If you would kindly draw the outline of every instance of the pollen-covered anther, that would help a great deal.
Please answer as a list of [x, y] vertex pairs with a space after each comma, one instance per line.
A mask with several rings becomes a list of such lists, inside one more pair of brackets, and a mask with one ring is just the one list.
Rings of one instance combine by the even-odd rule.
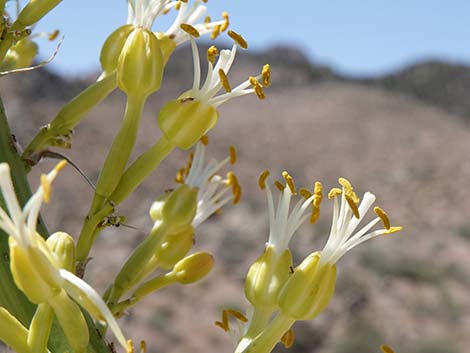
[[311, 224], [315, 223], [318, 219], [320, 215], [320, 206], [323, 198], [323, 194], [322, 193], [323, 187], [321, 183], [320, 182], [316, 182], [314, 186], [314, 197], [312, 203], [313, 208], [312, 210], [312, 214], [310, 218], [310, 222]]
[[[206, 146], [209, 144], [209, 139], [208, 135], [205, 135], [201, 136], [200, 140], [203, 145]], [[194, 154], [192, 154], [192, 158], [194, 158]]]
[[385, 228], [385, 229], [389, 230], [391, 227], [391, 226], [388, 215], [387, 214], [384, 210], [379, 207], [374, 207], [374, 211], [381, 220]]
[[255, 93], [260, 100], [261, 100], [265, 99], [265, 95], [263, 89], [263, 87], [255, 77], [251, 76], [249, 77], [249, 81], [252, 86]]
[[353, 190], [352, 184], [346, 179], [342, 177], [341, 176], [338, 180], [338, 183], [344, 188], [347, 193]]
[[271, 65], [267, 64], [263, 66], [262, 73], [262, 84], [265, 86], [263, 87], [267, 87], [270, 85], [271, 75], [270, 70], [270, 66]]
[[291, 348], [293, 344], [295, 339], [295, 335], [294, 334], [293, 329], [289, 329], [288, 331], [284, 333], [284, 334], [281, 338], [281, 342], [284, 346], [287, 349]]
[[208, 48], [207, 53], [207, 59], [210, 63], [214, 64], [217, 57], [218, 57], [219, 53], [218, 49], [214, 46], [212, 46]]
[[48, 39], [49, 41], [53, 41], [57, 38], [60, 33], [60, 31], [59, 30], [55, 30], [55, 31], [51, 33], [48, 35]]
[[282, 172], [282, 174], [285, 181], [287, 186], [288, 186], [290, 190], [293, 195], [296, 195], [297, 193], [295, 185], [293, 178], [289, 175], [287, 171]]
[[221, 32], [225, 32], [229, 26], [230, 24], [229, 20], [229, 16], [228, 12], [224, 11], [222, 14], [222, 18], [224, 19], [224, 23], [221, 26], [220, 30]]
[[304, 187], [300, 188], [298, 192], [303, 198], [308, 199], [312, 196], [312, 193], [306, 188], [302, 188]]
[[338, 188], [333, 188], [329, 191], [328, 195], [328, 199], [332, 199], [336, 197], [341, 195], [342, 194], [342, 190]]
[[222, 321], [217, 321], [216, 320], [215, 325], [221, 328], [226, 332], [230, 331], [229, 330], [229, 316], [231, 316], [237, 320], [242, 322], [244, 323], [248, 322], [248, 320], [244, 314], [239, 311], [231, 309], [224, 309], [222, 312]]
[[186, 169], [184, 168], [180, 168], [182, 169], [179, 169], [175, 178], [175, 182], [181, 184], [183, 184], [185, 180]]
[[140, 345], [141, 353], [145, 353], [147, 350], [147, 346], [145, 341], [143, 339], [140, 343]]
[[219, 69], [218, 72], [221, 83], [225, 91], [228, 93], [232, 92], [232, 89], [229, 82], [227, 77], [223, 69]]
[[359, 220], [360, 216], [358, 206], [353, 196], [349, 193], [345, 193], [345, 198], [355, 217]]
[[277, 180], [274, 181], [274, 185], [279, 191], [283, 192], [281, 191], [284, 191], [285, 187], [286, 186], [279, 181]]
[[134, 345], [132, 340], [128, 340], [127, 343], [127, 350], [126, 348], [127, 353], [134, 353]]
[[260, 174], [258, 181], [258, 184], [261, 190], [264, 190], [266, 187], [266, 179], [269, 177], [270, 173], [267, 169]]
[[229, 150], [230, 164], [234, 165], [236, 163], [237, 159], [237, 155], [236, 150], [234, 146], [229, 146]]
[[241, 48], [246, 49], [248, 48], [248, 44], [246, 40], [239, 34], [231, 30], [230, 29], [227, 33], [234, 41], [237, 45], [238, 44]]
[[204, 19], [204, 23], [207, 27], [212, 21], [210, 16], [206, 16]]
[[214, 27], [210, 35], [210, 37], [213, 41], [214, 40], [220, 35], [222, 26], [220, 24], [215, 26]]
[[387, 234], [392, 234], [400, 231], [404, 229], [403, 228], [402, 226], [393, 226], [389, 228], [384, 234], [389, 235]]
[[233, 200], [233, 204], [238, 204], [241, 198], [241, 188], [238, 179], [234, 173], [230, 171], [230, 172], [227, 173], [227, 184], [231, 186], [232, 188], [232, 192], [234, 196]]
[[180, 28], [184, 31], [190, 35], [195, 38], [198, 38], [200, 35], [199, 31], [194, 27], [192, 25], [183, 23], [183, 24], [180, 25]]
[[394, 350], [390, 347], [387, 345], [383, 344], [380, 346], [380, 350], [381, 349], [383, 353], [394, 353]]

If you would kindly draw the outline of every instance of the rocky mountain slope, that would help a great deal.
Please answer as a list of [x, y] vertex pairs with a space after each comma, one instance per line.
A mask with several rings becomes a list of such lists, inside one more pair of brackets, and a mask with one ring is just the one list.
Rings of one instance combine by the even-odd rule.
[[[218, 268], [198, 285], [167, 288], [151, 296], [121, 319], [131, 338], [148, 340], [149, 352], [232, 352], [230, 338], [212, 324], [226, 306], [244, 309], [243, 280], [249, 265], [261, 252], [268, 235], [264, 194], [257, 187], [257, 175], [266, 168], [277, 174], [287, 169], [300, 185], [310, 186], [314, 180], [321, 180], [327, 189], [334, 186], [339, 175], [349, 178], [360, 193], [370, 190], [377, 195], [378, 203], [392, 216], [392, 222], [405, 226], [403, 233], [375, 240], [349, 253], [338, 265], [339, 276], [336, 294], [330, 307], [314, 321], [295, 324], [296, 342], [291, 352], [372, 353], [384, 342], [394, 347], [397, 352], [424, 353], [466, 353], [469, 345], [470, 307], [468, 296], [470, 288], [470, 192], [468, 186], [470, 174], [470, 130], [466, 121], [470, 115], [465, 90], [469, 83], [468, 68], [439, 64], [439, 70], [411, 68], [387, 77], [355, 82], [339, 76], [329, 69], [311, 65], [300, 52], [287, 48], [277, 48], [269, 52], [242, 56], [231, 75], [231, 83], [258, 71], [261, 63], [272, 62], [274, 83], [263, 103], [252, 96], [229, 102], [221, 108], [220, 122], [210, 135], [210, 154], [222, 159], [229, 144], [234, 144], [239, 152], [239, 163], [234, 167], [244, 189], [243, 203], [228, 208], [198, 229], [196, 249], [213, 250]], [[153, 198], [172, 185], [173, 174], [184, 162], [187, 153], [176, 151], [119, 210], [138, 231], [124, 228], [109, 228], [100, 236], [87, 276], [98, 288], [104, 288], [123, 260], [151, 226], [147, 213]], [[27, 73], [0, 79], [0, 92], [14, 130], [20, 142], [24, 143], [57, 112], [59, 107], [86, 85], [86, 81], [69, 81], [44, 71]], [[75, 131], [74, 148], [66, 153], [94, 180], [121, 119], [124, 103], [122, 94], [115, 93], [93, 111]], [[93, 191], [75, 171], [68, 167], [58, 179], [53, 192], [53, 201], [44, 214], [50, 230], [66, 230], [75, 236], [78, 232]], [[184, 90], [192, 81], [192, 67], [187, 60], [187, 50], [176, 56], [167, 71], [163, 90], [148, 102], [135, 153], [149, 147], [159, 135], [155, 117], [162, 104]], [[329, 229], [332, 204], [325, 200], [319, 224], [301, 227], [292, 245], [296, 262], [324, 245]], [[44, 160], [39, 169], [46, 170], [53, 162]], [[36, 183], [38, 170], [30, 176]]]

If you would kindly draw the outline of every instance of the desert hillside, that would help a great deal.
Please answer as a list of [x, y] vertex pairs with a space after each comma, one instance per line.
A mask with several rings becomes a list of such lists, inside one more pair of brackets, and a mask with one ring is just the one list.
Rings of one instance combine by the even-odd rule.
[[[265, 196], [257, 187], [257, 175], [266, 168], [276, 175], [287, 169], [299, 185], [311, 186], [314, 181], [321, 180], [327, 190], [335, 185], [339, 176], [349, 178], [360, 194], [370, 191], [376, 194], [379, 205], [389, 212], [393, 223], [403, 225], [403, 232], [371, 241], [348, 254], [338, 263], [339, 275], [336, 294], [331, 306], [314, 321], [297, 324], [294, 328], [297, 338], [292, 353], [375, 353], [384, 341], [401, 353], [467, 353], [470, 345], [470, 187], [470, 137], [468, 100], [470, 96], [468, 66], [439, 71], [440, 76], [409, 82], [418, 75], [406, 70], [387, 77], [354, 81], [340, 76], [330, 69], [313, 65], [300, 52], [287, 48], [279, 48], [252, 56], [244, 55], [234, 70], [230, 80], [234, 83], [258, 70], [264, 62], [272, 62], [273, 85], [262, 102], [251, 96], [229, 102], [221, 108], [220, 121], [210, 135], [210, 154], [223, 159], [229, 144], [237, 146], [239, 161], [234, 169], [244, 188], [242, 204], [225, 208], [223, 213], [198, 228], [196, 248], [213, 251], [218, 266], [204, 281], [188, 287], [175, 286], [152, 295], [121, 320], [131, 338], [147, 340], [150, 353], [216, 352], [228, 353], [233, 351], [229, 337], [213, 325], [226, 306], [244, 309], [243, 280], [249, 265], [261, 252], [268, 235]], [[153, 198], [172, 186], [174, 173], [184, 162], [187, 153], [176, 151], [119, 210], [136, 229], [108, 228], [99, 239], [86, 275], [99, 288], [104, 289], [121, 262], [151, 227], [148, 210]], [[0, 92], [14, 132], [21, 143], [28, 141], [42, 124], [46, 124], [66, 101], [86, 86], [87, 81], [64, 79], [43, 70], [0, 79]], [[123, 94], [115, 93], [93, 111], [75, 131], [72, 150], [65, 152], [92, 180], [96, 179], [107, 148], [118, 128], [124, 105]], [[66, 230], [74, 235], [78, 233], [93, 192], [79, 174], [69, 167], [59, 177], [53, 191], [53, 201], [44, 214], [50, 230]], [[142, 152], [160, 135], [154, 119], [162, 104], [186, 89], [192, 80], [192, 66], [183, 60], [188, 52], [183, 51], [167, 70], [163, 90], [148, 102], [135, 153]], [[320, 220], [315, 226], [304, 225], [292, 243], [295, 261], [299, 262], [309, 253], [322, 248], [329, 232], [332, 204], [325, 199]], [[46, 171], [54, 161], [43, 161], [38, 168]], [[31, 178], [36, 183], [38, 171], [33, 171]]]

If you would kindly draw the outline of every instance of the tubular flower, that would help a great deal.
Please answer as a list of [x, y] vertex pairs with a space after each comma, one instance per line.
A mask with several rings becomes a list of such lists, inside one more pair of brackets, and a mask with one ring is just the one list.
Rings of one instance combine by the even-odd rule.
[[[343, 178], [339, 178], [339, 182], [342, 188], [334, 188], [329, 192], [328, 198], [334, 200], [332, 227], [327, 243], [320, 254], [321, 262], [333, 264], [337, 262], [345, 253], [363, 242], [381, 235], [391, 234], [402, 230], [402, 226], [391, 226], [388, 216], [381, 208], [377, 207], [374, 208], [377, 217], [372, 220], [356, 232], [354, 232], [376, 200], [375, 195], [369, 192], [365, 193], [361, 202], [353, 190], [351, 183], [347, 180]], [[374, 226], [381, 221], [384, 228], [371, 231]], [[341, 196], [341, 203], [337, 200]]]
[[[51, 189], [51, 184], [59, 172], [65, 165], [65, 161], [61, 161], [49, 174], [41, 176], [41, 184], [22, 209], [17, 199], [11, 178], [9, 165], [5, 163], [0, 163], [0, 187], [6, 207], [5, 211], [0, 207], [0, 227], [9, 237], [11, 269], [15, 283], [33, 303], [41, 305], [46, 304], [52, 308], [70, 343], [77, 350], [82, 349], [88, 345], [88, 329], [82, 313], [75, 302], [79, 304], [99, 321], [106, 322], [122, 345], [126, 348], [126, 341], [117, 323], [106, 305], [92, 287], [72, 273], [69, 264], [75, 262], [70, 257], [74, 250], [70, 251], [70, 244], [74, 244], [69, 235], [64, 238], [65, 233], [58, 233], [46, 242], [36, 231], [39, 213], [42, 203], [50, 201]], [[56, 239], [67, 239], [60, 242]]]
[[[256, 77], [251, 77], [246, 81], [232, 89], [227, 77], [236, 55], [237, 47], [247, 48], [247, 42], [238, 34], [229, 30], [229, 35], [236, 41], [231, 50], [223, 50], [219, 53], [215, 46], [210, 47], [207, 52], [208, 72], [203, 85], [201, 87], [201, 72], [199, 54], [195, 41], [191, 37], [191, 43], [194, 60], [194, 79], [192, 88], [181, 95], [178, 99], [170, 101], [164, 105], [158, 116], [158, 124], [167, 139], [179, 148], [188, 149], [193, 145], [216, 124], [218, 117], [218, 107], [232, 98], [254, 93], [261, 99], [265, 98], [263, 88], [270, 84], [270, 69], [268, 64], [264, 66], [260, 75]], [[190, 25], [180, 25], [183, 29], [194, 37], [199, 35], [198, 31]], [[217, 95], [222, 88], [226, 93]]]
[[[191, 225], [195, 228], [220, 209], [226, 204], [231, 201], [235, 204], [239, 202], [241, 195], [241, 189], [238, 180], [233, 172], [228, 172], [226, 178], [216, 174], [219, 170], [228, 164], [234, 164], [236, 161], [236, 153], [233, 145], [229, 149], [229, 156], [220, 162], [212, 158], [206, 165], [205, 160], [205, 153], [206, 145], [202, 142], [197, 142], [194, 154], [191, 153], [186, 167], [179, 170], [176, 179], [177, 182], [185, 184], [192, 188], [198, 188], [197, 205], [197, 210]], [[203, 141], [207, 142], [206, 137]]]

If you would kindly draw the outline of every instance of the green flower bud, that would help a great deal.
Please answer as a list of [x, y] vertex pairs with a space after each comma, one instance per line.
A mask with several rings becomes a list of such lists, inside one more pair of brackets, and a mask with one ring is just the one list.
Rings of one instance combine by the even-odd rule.
[[135, 28], [129, 35], [120, 54], [117, 67], [118, 79], [118, 84], [119, 88], [129, 95], [134, 95], [146, 97], [160, 88], [163, 72], [164, 65], [159, 41], [153, 33], [148, 30], [141, 28]]
[[[52, 297], [58, 294], [61, 290], [60, 279], [57, 270], [43, 252], [37, 248], [31, 246], [26, 248], [18, 245], [14, 239], [10, 236], [9, 240], [10, 256], [11, 260], [10, 264], [11, 270], [15, 283], [23, 292], [31, 302], [38, 304], [46, 302]], [[42, 238], [38, 235], [37, 239], [38, 243]]]
[[162, 209], [162, 220], [171, 231], [172, 234], [185, 229], [190, 225], [196, 214], [197, 206], [197, 196], [198, 192], [196, 188], [192, 188], [185, 184], [183, 184], [172, 192], [171, 192]]
[[68, 271], [73, 273], [75, 269], [75, 246], [73, 238], [65, 232], [56, 232], [47, 239], [46, 243], [60, 265], [60, 267]]
[[182, 284], [188, 284], [193, 283], [201, 279], [205, 276], [210, 272], [214, 265], [214, 261], [212, 255], [208, 253], [202, 252], [198, 252], [187, 257], [179, 261], [174, 267], [173, 273], [175, 276], [177, 281]]
[[297, 320], [311, 320], [323, 311], [329, 303], [334, 292], [336, 280], [336, 265], [328, 263], [320, 263], [320, 253], [313, 253], [304, 260], [294, 271], [281, 290], [279, 298], [279, 306], [283, 314], [288, 316]]
[[181, 149], [188, 149], [193, 145], [214, 126], [218, 119], [218, 111], [213, 106], [191, 98], [181, 98], [176, 100], [172, 100], [166, 103], [160, 111], [157, 119], [159, 127], [167, 139]]
[[275, 310], [277, 306], [278, 295], [281, 287], [286, 281], [289, 276], [290, 267], [292, 264], [292, 257], [290, 251], [287, 249], [278, 257], [273, 246], [267, 246], [263, 254], [253, 263], [248, 272], [245, 284], [245, 296], [255, 307]]
[[16, 22], [21, 24], [24, 27], [30, 26], [37, 22], [62, 1], [60, 0], [30, 0], [29, 2], [22, 10], [19, 14]]
[[159, 266], [165, 269], [172, 269], [178, 261], [179, 261], [190, 251], [194, 244], [194, 228], [191, 226], [184, 230], [174, 234], [167, 235], [165, 239], [159, 247], [155, 253]]
[[28, 67], [32, 65], [34, 59], [38, 53], [38, 45], [34, 42], [28, 38], [24, 38], [11, 47], [8, 51], [1, 65], [0, 71], [7, 71], [20, 68]]
[[100, 55], [100, 61], [102, 68], [105, 73], [110, 73], [116, 70], [118, 63], [118, 59], [129, 36], [132, 32], [134, 28], [131, 24], [120, 27], [112, 33], [108, 37], [103, 45]]

